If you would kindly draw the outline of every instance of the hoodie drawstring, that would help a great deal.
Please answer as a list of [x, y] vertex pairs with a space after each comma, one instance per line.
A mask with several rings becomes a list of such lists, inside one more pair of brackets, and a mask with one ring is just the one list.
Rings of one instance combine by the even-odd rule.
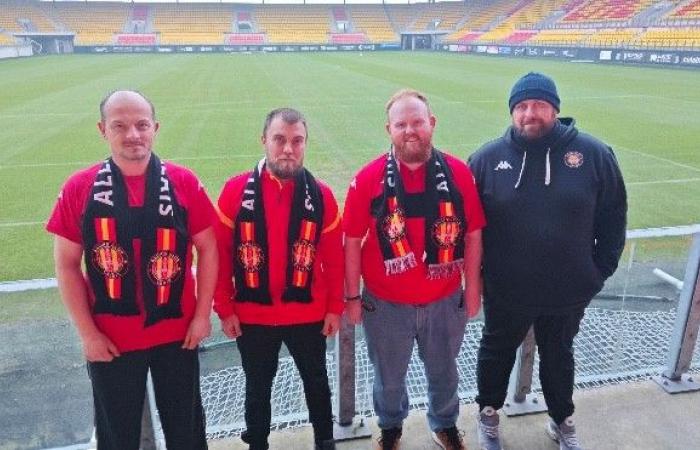
[[[544, 182], [545, 186], [549, 186], [551, 182], [551, 168], [550, 157], [551, 147], [548, 147], [546, 155], [545, 178]], [[520, 171], [515, 185], [514, 186], [515, 189], [518, 189], [521, 184], [522, 178], [524, 171], [526, 163], [527, 155], [527, 151], [524, 151]]]
[[521, 167], [517, 181], [514, 187], [517, 190], [520, 185], [526, 162], [527, 152], [528, 151], [524, 151], [523, 155], [523, 159], [521, 165]]

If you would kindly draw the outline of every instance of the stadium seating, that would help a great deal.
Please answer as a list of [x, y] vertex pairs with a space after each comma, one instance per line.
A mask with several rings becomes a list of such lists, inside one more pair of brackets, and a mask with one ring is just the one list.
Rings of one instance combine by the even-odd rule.
[[700, 49], [700, 0], [483, 0], [404, 4], [293, 4], [171, 3], [82, 2], [23, 0], [0, 0], [0, 46], [15, 42], [12, 33], [35, 32], [74, 32], [76, 45], [198, 45], [326, 44], [398, 43], [403, 32], [417, 33], [426, 32], [438, 34], [440, 42], [471, 44], [525, 44], [555, 46], [616, 47]]
[[670, 18], [691, 19], [700, 19], [700, 0], [696, 0], [685, 4], [681, 6], [674, 11], [669, 15]]
[[350, 14], [349, 17], [353, 25], [355, 31], [364, 33], [368, 42], [377, 43], [390, 43], [399, 41], [399, 36], [394, 30], [388, 17], [386, 9], [380, 5], [353, 5], [347, 7]]
[[607, 29], [600, 29], [594, 34], [589, 37], [584, 43], [589, 46], [598, 47], [616, 47], [623, 46], [631, 42], [637, 36], [641, 33], [642, 29], [636, 28], [613, 28]]
[[0, 2], [0, 29], [4, 29], [9, 32], [51, 32], [55, 31], [55, 27], [52, 22], [40, 8], [38, 4], [37, 5], [25, 2], [13, 1], [15, 2]]
[[508, 44], [519, 44], [524, 42], [528, 40], [539, 33], [537, 30], [521, 30], [519, 31], [515, 31], [503, 40], [502, 42]]
[[268, 43], [275, 44], [315, 44], [328, 42], [332, 17], [328, 6], [306, 5], [260, 5], [255, 7], [253, 14], [260, 32], [266, 33]]
[[219, 45], [224, 43], [225, 34], [233, 31], [233, 11], [232, 6], [223, 4], [152, 4], [154, 18], [153, 23], [154, 31], [160, 32], [160, 43], [176, 45], [192, 44]]
[[423, 6], [410, 28], [412, 31], [435, 30], [453, 30], [455, 26], [465, 18], [469, 9], [464, 2], [442, 2], [433, 4], [430, 6]]
[[118, 3], [95, 3], [86, 8], [85, 4], [69, 2], [53, 2], [44, 7], [66, 30], [70, 30], [76, 33], [75, 40], [76, 45], [105, 44], [112, 44], [115, 35], [124, 31], [128, 18], [130, 5]]
[[564, 17], [563, 22], [569, 23], [588, 22], [624, 21], [628, 20], [654, 3], [654, 0], [592, 0], [571, 11]]
[[13, 45], [15, 42], [14, 38], [8, 35], [1, 33], [0, 34], [0, 46], [2, 46]]
[[422, 5], [386, 5], [385, 8], [387, 16], [394, 29], [399, 32], [407, 30], [409, 26], [416, 18]]
[[461, 25], [457, 24], [457, 29], [446, 37], [445, 41], [452, 42], [463, 41], [463, 37], [471, 32], [480, 32], [480, 35], [489, 29], [491, 24], [496, 24], [505, 19], [507, 11], [512, 8], [513, 3], [505, 0], [495, 0], [494, 2], [486, 4], [477, 2], [467, 4], [467, 10], [465, 18]]
[[579, 46], [597, 31], [592, 28], [587, 28], [585, 29], [554, 29], [542, 30], [528, 40], [528, 44], [552, 46]]
[[683, 49], [684, 48], [700, 48], [700, 29], [688, 27], [686, 28], [650, 28], [643, 34], [633, 41], [632, 43], [643, 47]]

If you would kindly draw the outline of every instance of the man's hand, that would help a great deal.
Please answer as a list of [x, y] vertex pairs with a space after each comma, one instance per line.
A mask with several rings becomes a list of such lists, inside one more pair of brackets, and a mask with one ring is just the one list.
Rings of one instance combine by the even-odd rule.
[[188, 328], [187, 334], [183, 343], [182, 348], [192, 350], [196, 349], [200, 342], [210, 335], [211, 331], [211, 325], [209, 317], [199, 317], [195, 316], [191, 322]]
[[325, 337], [331, 337], [335, 335], [338, 331], [340, 327], [340, 316], [337, 314], [327, 313], [324, 320], [323, 328], [321, 332]]
[[475, 302], [466, 302], [466, 314], [468, 319], [472, 319], [478, 315], [481, 309], [481, 304], [480, 300]]
[[115, 357], [119, 357], [120, 353], [115, 344], [106, 336], [100, 332], [96, 332], [82, 339], [83, 347], [83, 351], [87, 361], [92, 362], [111, 362]]
[[361, 300], [352, 300], [346, 302], [345, 307], [345, 312], [348, 323], [352, 325], [359, 325], [362, 321], [362, 304]]
[[234, 340], [242, 335], [239, 319], [236, 314], [232, 314], [221, 322], [222, 330], [226, 336]]

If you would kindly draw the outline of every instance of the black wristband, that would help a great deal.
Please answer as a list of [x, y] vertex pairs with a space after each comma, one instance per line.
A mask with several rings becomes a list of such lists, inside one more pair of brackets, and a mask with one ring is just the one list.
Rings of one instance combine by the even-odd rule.
[[345, 296], [345, 300], [346, 302], [351, 301], [361, 300], [361, 295], [356, 295], [354, 296]]

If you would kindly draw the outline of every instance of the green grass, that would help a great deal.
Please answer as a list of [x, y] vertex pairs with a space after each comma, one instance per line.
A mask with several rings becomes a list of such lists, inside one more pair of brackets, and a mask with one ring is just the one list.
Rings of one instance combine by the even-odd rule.
[[63, 318], [68, 321], [66, 310], [62, 303], [57, 288], [21, 292], [7, 293], [0, 293], [0, 304], [3, 306], [0, 309], [0, 326], [20, 320], [28, 320], [37, 321], [47, 319]]
[[615, 149], [628, 185], [630, 205], [629, 228], [691, 224], [700, 219], [700, 153], [696, 146], [700, 124], [700, 78], [697, 71], [608, 65], [578, 64], [547, 60], [495, 58], [434, 53], [398, 53], [153, 55], [80, 55], [0, 61], [0, 275], [0, 281], [52, 276], [51, 237], [42, 230], [61, 184], [70, 173], [107, 155], [108, 149], [97, 133], [98, 103], [106, 91], [124, 87], [140, 89], [153, 99], [162, 128], [155, 149], [160, 155], [191, 167], [198, 173], [214, 199], [229, 175], [252, 167], [261, 155], [259, 136], [264, 115], [272, 108], [289, 105], [301, 109], [308, 117], [310, 138], [306, 161], [311, 170], [331, 184], [341, 202], [353, 173], [365, 162], [388, 146], [382, 105], [400, 87], [414, 87], [427, 93], [437, 117], [436, 145], [464, 158], [485, 142], [501, 134], [509, 122], [506, 97], [515, 79], [531, 69], [549, 73], [557, 82], [562, 100], [562, 115], [576, 117], [579, 128], [604, 140]]

